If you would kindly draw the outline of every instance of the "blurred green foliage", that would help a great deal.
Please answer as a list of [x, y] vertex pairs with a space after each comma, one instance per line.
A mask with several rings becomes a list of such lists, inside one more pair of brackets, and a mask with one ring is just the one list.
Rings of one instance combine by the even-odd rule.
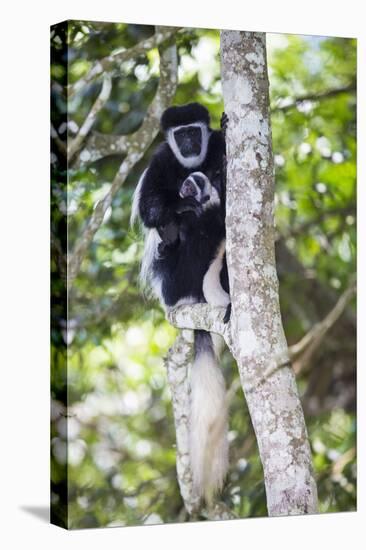
[[[145, 299], [138, 286], [138, 273], [142, 250], [141, 234], [129, 227], [132, 192], [157, 143], [163, 138], [160, 134], [141, 162], [131, 172], [106, 215], [68, 297], [69, 330], [66, 335], [61, 297], [65, 291], [57, 274], [56, 260], [52, 258], [54, 303], [52, 322], [68, 343], [66, 380], [64, 344], [57, 329], [52, 331], [52, 501], [62, 516], [68, 502], [68, 527], [75, 528], [187, 521], [175, 473], [175, 438], [171, 399], [162, 360], [177, 333], [166, 321], [158, 304]], [[268, 35], [267, 43], [271, 98], [273, 142], [276, 170], [276, 222], [279, 236], [277, 252], [283, 320], [289, 344], [295, 343], [334, 306], [356, 268], [356, 171], [355, 110], [356, 40], [286, 35]], [[298, 378], [314, 457], [321, 513], [356, 509], [355, 419], [355, 315], [352, 303]], [[67, 167], [55, 161], [52, 176], [53, 230], [64, 244], [66, 237], [65, 214], [68, 218], [68, 243], [70, 250], [86, 224], [97, 201], [107, 192], [123, 157], [116, 154], [83, 168]], [[130, 47], [155, 32], [152, 26], [101, 23], [80, 21], [67, 23], [67, 52], [60, 47], [60, 28], [53, 32], [54, 55], [51, 71], [53, 81], [63, 86], [67, 77], [70, 84], [83, 77], [97, 60], [121, 48]], [[265, 494], [262, 469], [251, 423], [242, 393], [238, 389], [230, 407], [231, 466], [222, 498], [239, 517], [266, 516]], [[179, 84], [174, 103], [202, 102], [209, 108], [213, 127], [218, 127], [223, 107], [220, 78], [219, 31], [192, 29], [178, 38]], [[99, 115], [93, 130], [110, 134], [130, 134], [140, 126], [158, 83], [158, 52], [154, 50], [122, 65], [113, 74], [113, 89], [109, 100]], [[61, 138], [74, 133], [83, 122], [98, 94], [102, 83], [96, 80], [71, 99], [68, 106], [68, 128], [61, 123], [66, 107], [57, 94], [53, 98], [53, 120]], [[237, 382], [238, 372], [229, 355], [225, 355], [222, 362], [228, 387]], [[296, 98], [309, 98], [294, 103]]]

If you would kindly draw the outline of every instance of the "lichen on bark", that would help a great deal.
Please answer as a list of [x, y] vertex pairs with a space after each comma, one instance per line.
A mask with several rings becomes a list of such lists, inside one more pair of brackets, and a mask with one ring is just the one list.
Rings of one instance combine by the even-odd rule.
[[210, 506], [205, 507], [200, 498], [198, 498], [193, 488], [193, 482], [189, 456], [189, 438], [190, 396], [189, 373], [193, 356], [193, 331], [185, 329], [181, 331], [165, 359], [165, 365], [167, 369], [168, 381], [172, 396], [176, 438], [176, 461], [177, 477], [181, 494], [186, 510], [192, 518], [204, 517], [208, 519], [232, 519], [237, 516], [228, 508], [224, 502], [216, 501]]
[[275, 235], [274, 224], [274, 175], [269, 108], [269, 91], [264, 34], [233, 31], [221, 31], [222, 77], [225, 111], [228, 116], [227, 145], [227, 256], [232, 306], [231, 337], [233, 354], [238, 364], [241, 379], [257, 439], [265, 477], [268, 511], [270, 515], [309, 513], [317, 511], [317, 496], [305, 423], [293, 372], [288, 359], [288, 351], [281, 318], [274, 248]]
[[165, 365], [167, 369], [168, 381], [172, 396], [173, 407], [176, 437], [176, 462], [177, 476], [181, 495], [188, 513], [193, 514], [198, 510], [199, 502], [193, 491], [193, 485], [189, 459], [189, 427], [188, 423], [189, 415], [189, 371], [192, 354], [193, 332], [188, 330], [182, 330], [168, 354], [165, 360]]
[[227, 198], [226, 203], [227, 255], [232, 311], [230, 323], [223, 325], [223, 308], [212, 308], [205, 304], [178, 307], [167, 313], [170, 321], [180, 327], [205, 329], [222, 334], [238, 365], [241, 382], [246, 398], [257, 440], [264, 473], [268, 512], [272, 516], [311, 513], [317, 512], [317, 491], [313, 473], [310, 448], [302, 409], [288, 351], [281, 318], [274, 248], [275, 237], [274, 220], [274, 176], [269, 109], [269, 88], [267, 71], [265, 39], [264, 34], [236, 31], [221, 31], [221, 55], [222, 79], [225, 110], [229, 120], [227, 132]]

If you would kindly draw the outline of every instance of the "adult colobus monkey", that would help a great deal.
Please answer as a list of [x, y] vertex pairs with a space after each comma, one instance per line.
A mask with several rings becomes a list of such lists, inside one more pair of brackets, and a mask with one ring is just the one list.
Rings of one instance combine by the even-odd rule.
[[[158, 149], [136, 188], [132, 212], [133, 219], [139, 214], [147, 230], [141, 274], [165, 307], [206, 301], [214, 305], [228, 306], [228, 315], [230, 301], [225, 249], [224, 193], [222, 175], [222, 165], [225, 143], [222, 133], [210, 130], [208, 111], [197, 103], [180, 107], [169, 108], [162, 116], [162, 127], [168, 140]], [[194, 359], [191, 372], [190, 455], [194, 486], [198, 495], [210, 500], [214, 492], [221, 490], [228, 466], [227, 410], [225, 382], [218, 364], [212, 337], [208, 332], [195, 330]], [[194, 173], [191, 168], [199, 168]]]
[[205, 174], [218, 192], [221, 200], [222, 209], [225, 207], [225, 196], [223, 166], [223, 160], [225, 156], [225, 140], [222, 132], [209, 128], [209, 113], [205, 107], [197, 103], [192, 103], [187, 105], [170, 107], [163, 114], [161, 118], [161, 127], [166, 139], [157, 149], [147, 169], [143, 174], [136, 188], [132, 210], [132, 221], [139, 215], [145, 227], [157, 229], [158, 233], [165, 243], [174, 243], [177, 239], [180, 214], [183, 209], [194, 211], [199, 207], [196, 200], [189, 196], [183, 198], [179, 196], [180, 185], [194, 171], [199, 171]]

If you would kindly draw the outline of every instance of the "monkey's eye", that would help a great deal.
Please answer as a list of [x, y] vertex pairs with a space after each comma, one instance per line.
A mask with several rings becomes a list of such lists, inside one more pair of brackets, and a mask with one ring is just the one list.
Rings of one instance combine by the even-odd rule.
[[199, 187], [201, 191], [204, 189], [205, 183], [205, 179], [201, 176], [195, 173], [194, 178], [195, 181]]

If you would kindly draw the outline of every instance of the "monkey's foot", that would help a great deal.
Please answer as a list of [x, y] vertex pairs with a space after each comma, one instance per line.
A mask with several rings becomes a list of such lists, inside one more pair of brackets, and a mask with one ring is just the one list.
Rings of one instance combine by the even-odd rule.
[[224, 112], [223, 112], [221, 117], [220, 124], [221, 128], [225, 134], [228, 124], [229, 120], [228, 115]]
[[177, 214], [182, 214], [188, 212], [193, 212], [198, 218], [202, 213], [202, 207], [200, 203], [193, 197], [191, 196], [186, 196], [188, 197], [181, 198], [175, 210]]

